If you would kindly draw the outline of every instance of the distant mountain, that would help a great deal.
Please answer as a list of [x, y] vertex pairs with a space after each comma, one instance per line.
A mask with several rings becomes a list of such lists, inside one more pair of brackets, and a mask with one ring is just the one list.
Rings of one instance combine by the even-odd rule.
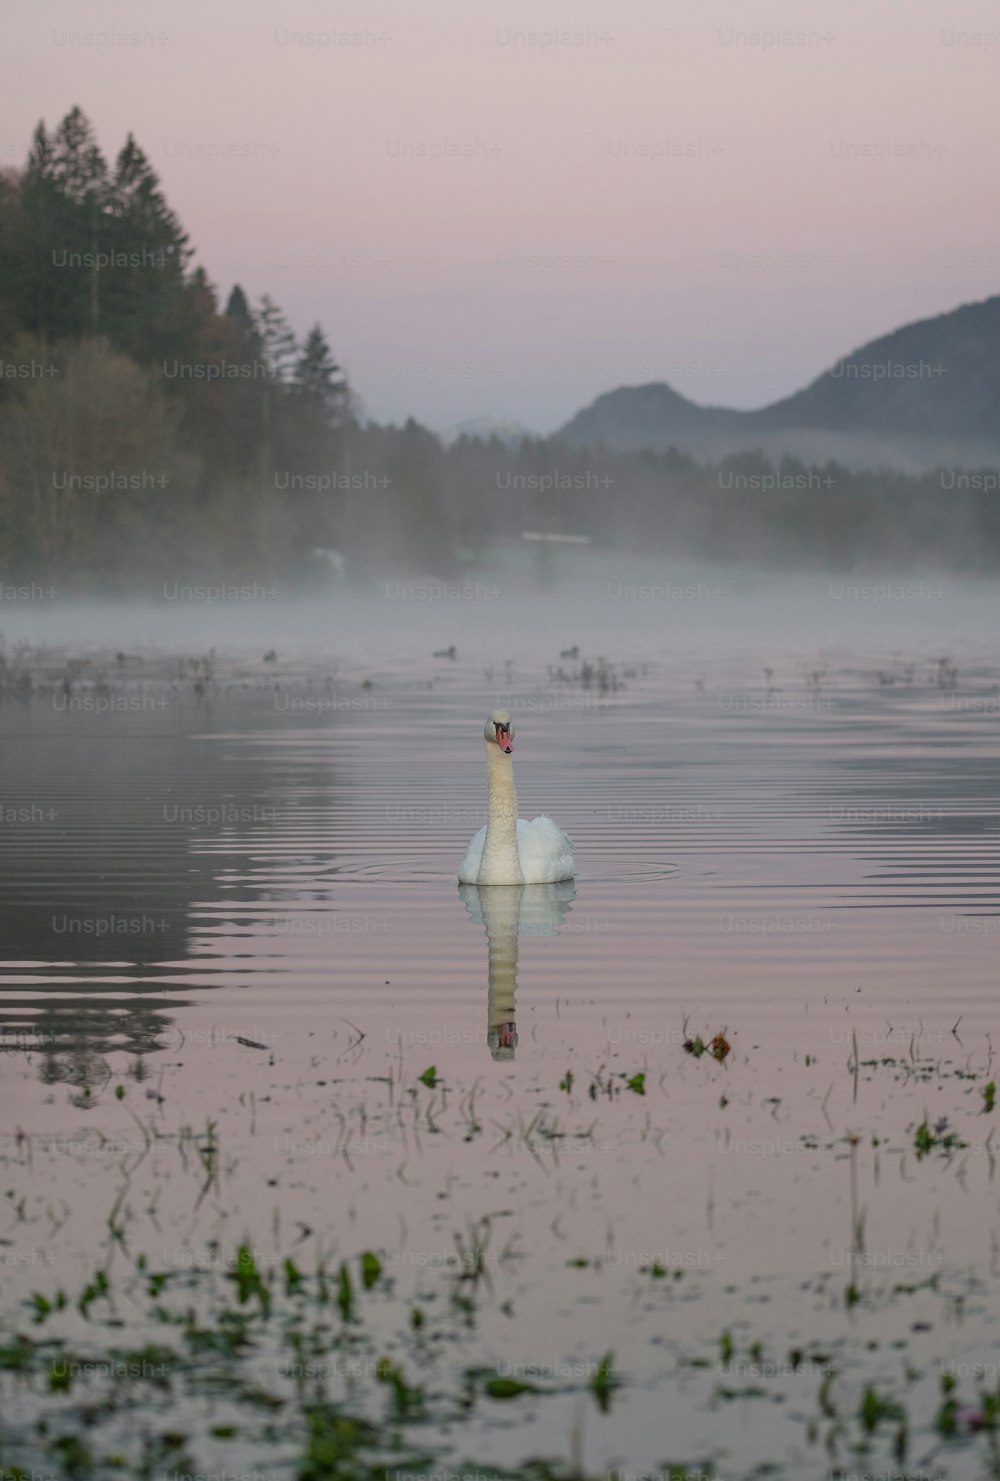
[[576, 445], [596, 445], [602, 442], [621, 451], [650, 447], [660, 449], [677, 444], [678, 439], [700, 441], [721, 434], [739, 435], [745, 430], [753, 432], [759, 412], [742, 412], [719, 407], [698, 405], [681, 395], [664, 382], [653, 382], [638, 386], [622, 387], [602, 395], [568, 422], [556, 435]]
[[557, 435], [579, 447], [603, 444], [622, 450], [675, 446], [700, 456], [715, 456], [759, 446], [773, 456], [786, 452], [812, 460], [834, 458], [847, 463], [926, 466], [941, 461], [990, 461], [1000, 450], [1000, 295], [903, 327], [856, 350], [798, 393], [754, 412], [699, 406], [662, 383], [620, 388], [602, 395], [568, 422]]

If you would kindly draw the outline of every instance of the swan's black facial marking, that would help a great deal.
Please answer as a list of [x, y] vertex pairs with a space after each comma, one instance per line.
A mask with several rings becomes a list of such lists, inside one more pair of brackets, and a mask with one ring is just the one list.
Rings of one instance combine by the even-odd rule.
[[495, 726], [497, 743], [505, 754], [511, 754], [512, 750], [512, 735], [510, 723], [494, 722]]

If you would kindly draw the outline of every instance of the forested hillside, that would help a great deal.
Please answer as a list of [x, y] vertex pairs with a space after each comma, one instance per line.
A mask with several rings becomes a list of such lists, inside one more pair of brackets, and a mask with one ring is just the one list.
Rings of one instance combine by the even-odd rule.
[[0, 568], [7, 577], [30, 574], [73, 583], [131, 586], [162, 570], [306, 576], [325, 568], [314, 552], [334, 545], [350, 488], [378, 496], [384, 508], [403, 498], [415, 519], [373, 520], [372, 539], [393, 558], [419, 546], [423, 491], [408, 480], [420, 467], [419, 433], [361, 432], [348, 389], [318, 323], [298, 342], [280, 309], [265, 293], [253, 305], [236, 285], [221, 308], [217, 287], [200, 265], [146, 155], [130, 136], [111, 165], [104, 159], [83, 112], [74, 108], [51, 135], [39, 124], [23, 171], [0, 178]]
[[404, 568], [444, 575], [475, 566], [491, 540], [539, 530], [589, 536], [596, 544], [732, 559], [789, 560], [855, 569], [886, 561], [984, 571], [1000, 568], [997, 469], [968, 470], [956, 459], [919, 476], [768, 459], [754, 450], [706, 463], [678, 450], [620, 451], [541, 438], [461, 438], [447, 444], [411, 420], [399, 429], [366, 419], [319, 323], [299, 340], [270, 296], [233, 286], [223, 296], [202, 266], [140, 145], [129, 136], [112, 164], [105, 160], [86, 116], [74, 108], [51, 134], [39, 124], [22, 170], [0, 175], [0, 581], [49, 581], [61, 591], [157, 591], [167, 579], [280, 579], [284, 588]]

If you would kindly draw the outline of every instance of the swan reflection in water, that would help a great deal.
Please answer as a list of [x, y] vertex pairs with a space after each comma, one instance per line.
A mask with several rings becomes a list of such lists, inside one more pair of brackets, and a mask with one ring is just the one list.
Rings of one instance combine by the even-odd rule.
[[488, 947], [488, 990], [487, 1041], [493, 1059], [498, 1061], [514, 1059], [518, 1039], [515, 1016], [519, 936], [558, 935], [560, 922], [575, 896], [575, 884], [572, 879], [556, 883], [525, 885], [461, 885], [459, 894], [470, 917], [485, 928]]

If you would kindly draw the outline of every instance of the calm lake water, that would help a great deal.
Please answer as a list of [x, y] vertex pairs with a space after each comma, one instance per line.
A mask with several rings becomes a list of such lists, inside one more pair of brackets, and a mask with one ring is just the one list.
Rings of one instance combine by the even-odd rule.
[[[538, 591], [499, 566], [474, 593], [402, 583], [318, 603], [162, 601], [157, 607], [4, 610], [8, 662], [31, 669], [35, 688], [0, 703], [4, 931], [0, 972], [0, 1311], [6, 1331], [28, 1330], [31, 1292], [80, 1289], [97, 1268], [224, 1272], [246, 1239], [263, 1269], [377, 1252], [383, 1269], [366, 1319], [387, 1351], [441, 1396], [478, 1368], [543, 1389], [448, 1410], [433, 1437], [453, 1465], [509, 1466], [543, 1454], [641, 1475], [673, 1462], [734, 1479], [772, 1462], [786, 1476], [985, 1474], [983, 1436], [943, 1440], [933, 1427], [947, 1373], [964, 1407], [996, 1385], [998, 1232], [991, 1084], [1000, 904], [999, 591], [930, 577], [794, 577], [610, 563]], [[567, 888], [460, 893], [454, 877], [467, 840], [486, 818], [482, 722], [497, 703], [513, 710], [521, 815], [549, 812], [575, 840], [579, 877]], [[179, 1407], [202, 1472], [293, 1475], [290, 1438], [213, 1437], [228, 1400], [191, 1393]], [[53, 1400], [0, 1372], [9, 1461], [34, 1457], [31, 1423]], [[406, 1350], [409, 1311], [442, 1312], [456, 1286], [475, 1295], [417, 1352]], [[860, 1421], [866, 1388], [906, 1408], [907, 1464], [892, 1459], [898, 1424]], [[375, 1420], [385, 1399], [371, 1370], [328, 1377]], [[277, 1356], [259, 1351], [258, 1382], [280, 1396], [291, 1383]], [[208, 1192], [194, 1141], [211, 1124], [219, 1156]], [[621, 1385], [603, 1406], [590, 1385], [608, 1351]], [[138, 1344], [147, 1319], [126, 1300], [117, 1312]], [[497, 1051], [496, 1026], [516, 1022], [515, 1054]], [[62, 1317], [85, 1347], [97, 1323]], [[723, 1032], [728, 1054], [693, 1053]]]

